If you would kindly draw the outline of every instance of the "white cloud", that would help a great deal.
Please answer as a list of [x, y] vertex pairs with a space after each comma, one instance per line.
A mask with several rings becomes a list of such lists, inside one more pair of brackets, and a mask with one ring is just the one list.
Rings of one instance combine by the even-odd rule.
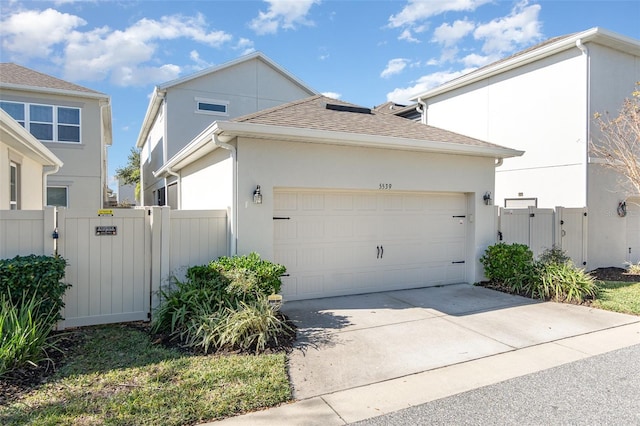
[[41, 58], [49, 56], [53, 51], [56, 45], [65, 41], [69, 33], [78, 27], [84, 26], [88, 23], [80, 17], [65, 13], [61, 13], [53, 9], [47, 9], [43, 11], [28, 10], [6, 16], [0, 23], [0, 35], [2, 39], [2, 48], [4, 52], [15, 58], [25, 58], [34, 57]]
[[383, 79], [399, 73], [403, 71], [408, 64], [408, 60], [403, 58], [396, 58], [388, 61], [386, 68], [382, 71], [380, 75]]
[[323, 92], [322, 95], [333, 99], [340, 99], [342, 96], [342, 94], [334, 92]]
[[313, 21], [306, 19], [310, 9], [314, 4], [319, 4], [321, 0], [263, 0], [269, 4], [268, 12], [260, 11], [258, 16], [251, 21], [249, 25], [251, 29], [260, 35], [277, 33], [280, 28], [287, 29], [295, 29], [297, 25], [305, 25], [310, 26], [314, 25]]
[[252, 40], [244, 38], [240, 38], [240, 39], [237, 44], [236, 43], [235, 49], [240, 50], [242, 51], [241, 55], [246, 55], [255, 52], [254, 43]]
[[[48, 57], [53, 61], [63, 64], [65, 78], [75, 81], [80, 80], [90, 81], [110, 79], [113, 84], [124, 86], [148, 84], [152, 82], [165, 81], [178, 77], [182, 70], [178, 65], [159, 63], [158, 44], [163, 41], [186, 39], [212, 47], [219, 47], [232, 40], [232, 36], [222, 31], [208, 31], [205, 16], [200, 13], [194, 16], [172, 15], [163, 17], [158, 20], [143, 18], [123, 30], [115, 30], [106, 26], [81, 32], [78, 28], [87, 24], [82, 18], [50, 9], [42, 11], [20, 10], [1, 21], [2, 51], [9, 56], [27, 59], [35, 57]], [[199, 55], [191, 58], [198, 62]], [[240, 41], [248, 47], [250, 42]]]
[[430, 89], [438, 86], [470, 72], [473, 71], [473, 68], [468, 68], [457, 71], [441, 71], [424, 76], [420, 78], [411, 86], [404, 88], [397, 88], [387, 94], [387, 101], [390, 101], [401, 104], [410, 104], [410, 99], [423, 93]]
[[448, 47], [455, 45], [460, 40], [473, 31], [475, 27], [474, 23], [464, 20], [457, 20], [452, 24], [444, 23], [434, 30], [434, 35], [432, 41], [433, 41]]
[[418, 43], [421, 41], [419, 40], [413, 36], [412, 31], [409, 29], [404, 29], [398, 38], [400, 40], [404, 40], [410, 42]]
[[480, 67], [496, 61], [502, 57], [499, 55], [480, 55], [473, 53], [463, 57], [460, 61], [467, 67]]
[[508, 16], [495, 19], [488, 23], [479, 25], [474, 32], [474, 38], [484, 41], [482, 51], [488, 54], [511, 52], [517, 48], [531, 43], [540, 39], [542, 35], [540, 31], [541, 27], [541, 23], [538, 18], [541, 7], [539, 4], [528, 5], [526, 0], [517, 4]]
[[437, 15], [450, 11], [473, 11], [478, 7], [493, 0], [446, 0], [448, 1], [438, 0], [434, 1], [430, 0], [409, 0], [406, 6], [397, 14], [389, 17], [389, 27], [396, 28], [415, 25], [416, 23]]

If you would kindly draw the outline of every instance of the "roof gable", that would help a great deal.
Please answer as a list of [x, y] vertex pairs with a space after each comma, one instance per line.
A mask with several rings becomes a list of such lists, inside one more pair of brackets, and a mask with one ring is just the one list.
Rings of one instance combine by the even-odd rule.
[[106, 95], [100, 92], [63, 80], [57, 78], [13, 63], [0, 63], [0, 86], [7, 87], [11, 86], [22, 87], [41, 88], [55, 91], [68, 92], [74, 92], [81, 94], [102, 95], [106, 97]]
[[318, 93], [300, 80], [260, 52], [254, 52], [223, 64], [210, 67], [189, 75], [163, 83], [157, 86], [158, 90], [163, 91], [196, 79], [214, 74], [218, 72], [232, 68], [244, 63], [254, 60], [258, 60], [266, 64], [292, 82], [311, 94], [315, 94]]

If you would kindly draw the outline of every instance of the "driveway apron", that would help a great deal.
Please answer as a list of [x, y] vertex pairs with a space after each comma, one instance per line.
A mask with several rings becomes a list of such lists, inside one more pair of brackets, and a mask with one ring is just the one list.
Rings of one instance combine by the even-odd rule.
[[298, 340], [289, 358], [289, 370], [295, 399], [304, 399], [388, 380], [578, 335], [585, 334], [639, 321], [637, 317], [588, 308], [583, 306], [536, 301], [466, 284], [300, 301], [286, 302], [281, 310], [297, 325]]

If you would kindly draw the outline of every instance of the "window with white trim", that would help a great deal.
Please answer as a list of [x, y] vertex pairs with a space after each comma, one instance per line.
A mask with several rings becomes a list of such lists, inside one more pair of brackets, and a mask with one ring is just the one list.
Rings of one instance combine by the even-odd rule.
[[47, 206], [68, 207], [68, 187], [64, 186], [47, 186]]
[[35, 137], [41, 141], [48, 142], [64, 142], [81, 143], [80, 118], [80, 108], [42, 104], [24, 103], [8, 101], [0, 101], [0, 107], [25, 128]]
[[196, 106], [196, 112], [199, 113], [217, 115], [228, 115], [228, 106], [229, 102], [220, 100], [201, 98], [195, 98]]
[[10, 163], [10, 204], [10, 210], [20, 210], [20, 165], [12, 161]]

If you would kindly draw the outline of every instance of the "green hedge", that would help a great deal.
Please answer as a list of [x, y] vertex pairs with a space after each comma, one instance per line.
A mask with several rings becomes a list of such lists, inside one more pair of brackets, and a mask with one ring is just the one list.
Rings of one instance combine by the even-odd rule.
[[37, 311], [33, 314], [47, 316], [52, 312], [56, 312], [55, 321], [62, 319], [60, 312], [64, 305], [63, 297], [66, 290], [70, 285], [61, 282], [65, 274], [66, 260], [61, 257], [29, 255], [25, 256], [17, 256], [11, 259], [0, 259], [0, 294], [10, 295], [11, 303], [15, 306], [19, 306], [26, 300], [34, 298], [39, 301]]

